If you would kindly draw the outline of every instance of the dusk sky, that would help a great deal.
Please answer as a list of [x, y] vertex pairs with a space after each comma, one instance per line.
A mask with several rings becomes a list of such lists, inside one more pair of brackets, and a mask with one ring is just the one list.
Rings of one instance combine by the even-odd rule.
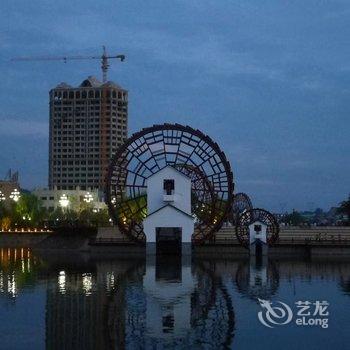
[[235, 1], [184, 0], [122, 1], [30, 1], [2, 0], [0, 6], [0, 70], [1, 74], [0, 97], [0, 178], [4, 177], [9, 168], [19, 171], [22, 188], [47, 187], [48, 161], [48, 91], [62, 81], [77, 86], [90, 74], [101, 78], [100, 60], [65, 62], [57, 61], [10, 62], [11, 57], [31, 56], [101, 55], [101, 45], [106, 45], [110, 54], [124, 53], [127, 57], [124, 63], [112, 62], [108, 77], [129, 90], [129, 135], [139, 129], [156, 123], [171, 122], [187, 124], [200, 129], [216, 140], [230, 160], [235, 179], [236, 191], [244, 191], [251, 196], [254, 206], [272, 210], [330, 208], [346, 198], [350, 190], [350, 1], [303, 0]]

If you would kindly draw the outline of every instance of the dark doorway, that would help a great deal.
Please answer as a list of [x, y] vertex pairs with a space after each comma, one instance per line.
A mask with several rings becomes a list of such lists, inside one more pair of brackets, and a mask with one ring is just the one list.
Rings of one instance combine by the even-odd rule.
[[181, 256], [182, 240], [182, 229], [178, 227], [157, 227], [156, 230], [156, 251], [157, 255], [176, 255]]
[[181, 282], [182, 278], [182, 259], [181, 255], [173, 255], [158, 254], [156, 257], [156, 281], [175, 282]]
[[255, 246], [256, 264], [257, 266], [255, 267], [259, 268], [262, 267], [263, 248], [263, 243], [258, 239], [259, 240], [256, 240]]

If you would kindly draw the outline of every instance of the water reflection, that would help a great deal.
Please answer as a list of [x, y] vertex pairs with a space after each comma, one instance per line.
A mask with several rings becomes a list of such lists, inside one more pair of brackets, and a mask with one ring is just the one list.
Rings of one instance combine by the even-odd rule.
[[26, 248], [17, 249], [5, 248], [0, 248], [0, 292], [2, 296], [6, 295], [10, 300], [15, 301], [19, 289], [33, 286], [38, 280], [37, 270], [42, 263], [38, 258], [32, 255], [30, 249]]
[[183, 261], [176, 259], [158, 259], [154, 261], [134, 260], [96, 262], [96, 273], [83, 272], [79, 274], [67, 271], [56, 271], [57, 279], [51, 277], [48, 284], [46, 315], [46, 346], [51, 349], [74, 348], [111, 348], [120, 349], [126, 347], [132, 349], [155, 348], [177, 348], [199, 347], [204, 344], [211, 349], [231, 344], [234, 327], [234, 314], [232, 300], [222, 284], [219, 277], [199, 264], [192, 265], [190, 261]]
[[171, 259], [167, 258], [123, 260], [94, 258], [90, 256], [44, 256], [33, 254], [29, 249], [0, 249], [0, 299], [10, 300], [13, 305], [23, 292], [43, 282], [46, 290], [45, 304], [46, 312], [41, 316], [45, 318], [45, 341], [47, 349], [114, 349], [203, 348], [211, 349], [230, 348], [234, 345], [237, 326], [235, 311], [241, 296], [256, 303], [256, 298], [271, 299], [279, 292], [281, 280], [288, 282], [296, 278], [310, 282], [314, 279], [335, 281], [341, 290], [349, 295], [350, 263], [340, 263], [267, 260], [263, 261], [249, 260], [234, 260], [230, 261], [207, 259], [191, 261], [184, 258]]
[[261, 261], [252, 259], [240, 263], [237, 269], [235, 280], [237, 288], [244, 297], [248, 297], [256, 301], [257, 298], [269, 300], [276, 294], [279, 286], [279, 273], [275, 262], [272, 260], [265, 259], [265, 261]]

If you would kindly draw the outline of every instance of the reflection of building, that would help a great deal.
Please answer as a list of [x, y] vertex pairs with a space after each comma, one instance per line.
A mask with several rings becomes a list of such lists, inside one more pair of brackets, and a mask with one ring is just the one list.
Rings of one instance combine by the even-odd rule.
[[[46, 319], [46, 349], [119, 349], [124, 340], [124, 325], [125, 321], [123, 299], [125, 291], [119, 283], [123, 280], [122, 276], [130, 269], [136, 268], [138, 261], [124, 261], [117, 264], [105, 262], [97, 263], [96, 268], [83, 266], [81, 272], [72, 271], [66, 270], [57, 271], [50, 279], [47, 290]], [[111, 298], [110, 293], [114, 293], [119, 306], [116, 313], [115, 300]], [[117, 320], [117, 327], [113, 327], [115, 320]]]
[[26, 286], [32, 285], [36, 282], [38, 277], [35, 272], [41, 262], [32, 255], [30, 249], [26, 248], [0, 248], [0, 296], [4, 294], [15, 300], [17, 297], [20, 290]]
[[258, 298], [269, 299], [277, 292], [279, 285], [279, 273], [275, 263], [273, 261], [264, 259], [261, 260], [253, 258], [242, 263], [239, 266], [236, 273], [236, 284], [239, 291], [244, 295], [255, 300]]
[[[173, 338], [185, 336], [191, 326], [191, 299], [195, 286], [196, 281], [192, 273], [190, 263], [181, 265], [181, 259], [179, 264], [172, 264], [172, 260], [164, 259], [163, 263], [148, 266], [144, 277], [143, 284], [144, 290], [146, 294], [146, 303], [147, 307], [146, 316], [146, 331], [149, 336], [158, 340], [162, 339], [165, 343], [173, 341]], [[163, 272], [158, 270], [167, 270]]]
[[78, 186], [82, 189], [92, 188], [102, 190], [110, 158], [116, 150], [125, 140], [127, 136], [127, 106], [128, 96], [127, 91], [112, 82], [101, 83], [95, 77], [89, 77], [78, 87], [72, 87], [63, 82], [50, 91], [50, 112], [49, 163], [49, 188], [53, 189], [56, 185], [58, 189], [71, 190]]
[[[234, 313], [230, 297], [213, 272], [197, 266], [192, 267], [189, 262], [173, 260], [162, 261], [157, 259], [155, 263], [147, 262], [146, 272], [142, 280], [137, 283], [133, 282], [125, 285], [124, 299], [119, 299], [114, 305], [119, 305], [116, 310], [123, 310], [124, 315], [125, 343], [131, 349], [180, 348], [214, 348], [229, 347], [232, 341], [234, 326]], [[113, 298], [117, 298], [116, 294]]]
[[95, 269], [84, 272], [57, 271], [48, 284], [46, 314], [46, 348], [51, 349], [117, 349], [172, 348], [178, 347], [183, 348], [198, 347], [204, 345], [213, 348], [228, 347], [232, 341], [234, 326], [234, 313], [230, 297], [213, 272], [178, 261], [165, 263], [159, 260], [146, 266], [144, 261], [133, 261], [112, 261], [98, 262]]
[[84, 273], [77, 275], [68, 273], [64, 271], [60, 271], [56, 279], [50, 282], [47, 291], [46, 314], [46, 349], [98, 349], [100, 344], [102, 349], [107, 347], [104, 346], [103, 327], [103, 307], [105, 302], [105, 298], [103, 294], [97, 293], [92, 294], [90, 289], [95, 286], [96, 282], [95, 277], [89, 273]]

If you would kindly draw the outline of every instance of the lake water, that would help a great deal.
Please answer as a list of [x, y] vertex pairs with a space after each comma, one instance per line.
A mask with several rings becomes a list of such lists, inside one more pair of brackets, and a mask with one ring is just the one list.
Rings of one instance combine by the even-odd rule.
[[191, 261], [175, 259], [123, 260], [85, 255], [36, 255], [28, 249], [1, 249], [0, 250], [0, 349], [185, 349], [349, 349], [350, 339], [350, 262], [340, 261], [265, 260], [257, 262], [249, 259], [223, 260], [204, 259]]

